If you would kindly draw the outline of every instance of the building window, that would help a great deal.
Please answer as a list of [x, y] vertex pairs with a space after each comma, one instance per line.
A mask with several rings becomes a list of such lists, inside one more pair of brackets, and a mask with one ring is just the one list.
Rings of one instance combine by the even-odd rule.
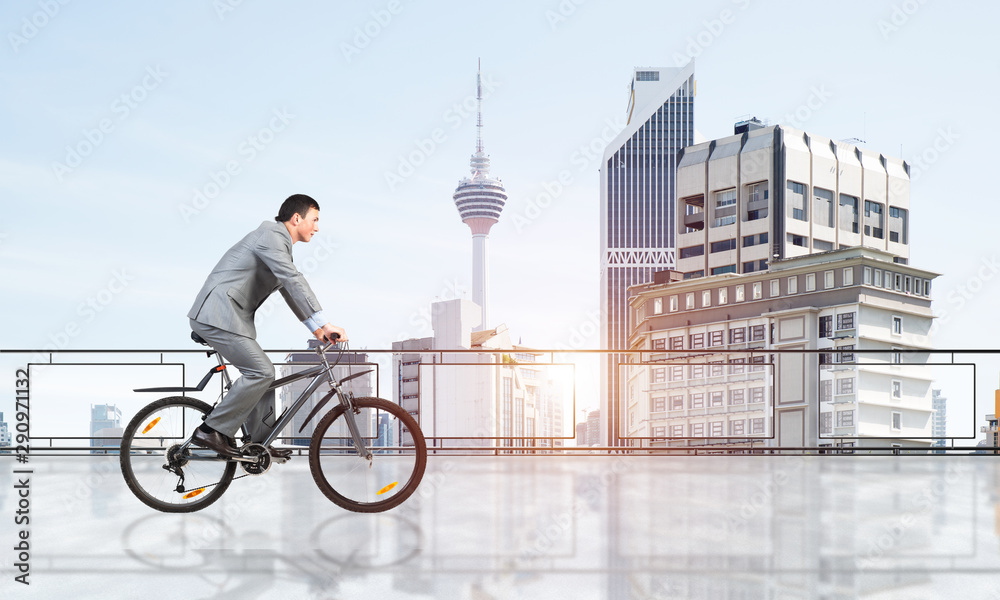
[[683, 381], [683, 366], [679, 365], [674, 365], [669, 367], [669, 379], [671, 382], [676, 381]]
[[881, 203], [865, 200], [864, 209], [864, 234], [879, 239], [884, 239], [884, 208]]
[[662, 367], [652, 368], [652, 383], [664, 383], [666, 380], [666, 369]]
[[804, 184], [788, 180], [787, 187], [788, 191], [786, 201], [789, 208], [789, 216], [793, 219], [801, 221], [807, 221], [806, 188]]
[[671, 350], [683, 350], [683, 336], [671, 336], [669, 342]]
[[892, 335], [897, 336], [901, 336], [903, 332], [903, 321], [901, 316], [894, 315], [892, 318], [891, 331]]
[[765, 341], [765, 325], [755, 325], [750, 328], [751, 337], [751, 341]]
[[704, 348], [705, 339], [704, 333], [690, 334], [690, 340], [689, 349], [700, 349]]
[[722, 377], [724, 369], [721, 361], [714, 361], [709, 363], [711, 377]]
[[798, 279], [795, 275], [787, 279], [787, 284], [788, 294], [793, 294], [797, 293], [797, 285]]
[[[872, 285], [872, 269], [869, 267], [864, 267], [863, 272], [863, 285]], [[846, 284], [846, 277], [847, 273], [851, 269], [845, 269], [845, 286]]]
[[684, 397], [681, 395], [675, 395], [670, 397], [670, 410], [672, 411], [683, 410], [684, 406]]
[[651, 412], [661, 412], [665, 411], [666, 407], [666, 399], [663, 397], [653, 397], [651, 400]]
[[704, 245], [696, 245], [694, 246], [684, 247], [680, 249], [679, 253], [681, 259], [691, 258], [705, 255], [704, 254]]
[[736, 328], [731, 328], [729, 332], [730, 344], [736, 344], [745, 343], [746, 339], [746, 329], [743, 327], [738, 327]]
[[839, 360], [840, 363], [850, 363], [854, 362], [854, 356], [853, 352], [845, 352], [854, 349], [854, 345], [844, 345], [837, 347]]
[[659, 81], [659, 71], [636, 71], [636, 77], [637, 81]]
[[662, 314], [663, 310], [663, 305], [662, 298], [655, 298], [653, 304], [654, 311], [653, 309], [654, 314]]
[[709, 393], [709, 407], [719, 407], [723, 406], [723, 391], [714, 391]]
[[764, 422], [764, 418], [754, 418], [750, 420], [751, 424], [751, 434], [765, 434]]
[[666, 338], [658, 338], [653, 340], [652, 341], [652, 350], [666, 350]]
[[699, 408], [704, 408], [704, 393], [692, 393], [690, 397], [689, 404], [690, 408], [694, 409]]
[[852, 427], [854, 424], [854, 410], [853, 409], [849, 410], [839, 411], [836, 414], [836, 421], [837, 419], [836, 427]]
[[736, 188], [728, 190], [722, 191], [715, 193], [714, 227], [718, 227], [736, 223], [737, 216], [736, 211], [737, 197]]
[[833, 192], [821, 188], [813, 187], [813, 220], [814, 224], [826, 227], [834, 227], [834, 215]]
[[683, 437], [683, 433], [684, 425], [670, 425], [670, 433], [671, 437], [676, 438]]
[[733, 389], [729, 391], [729, 405], [741, 405], [745, 403], [745, 389]]
[[901, 384], [901, 380], [891, 380], [891, 395], [892, 399], [902, 399]]
[[882, 276], [883, 272], [881, 270], [877, 269], [873, 271], [873, 285], [878, 288], [882, 287]]
[[729, 273], [736, 273], [736, 264], [724, 265], [726, 266], [715, 267], [710, 270], [711, 274], [714, 275]]
[[843, 378], [836, 379], [837, 393], [839, 395], [846, 395], [854, 393], [854, 385], [855, 381], [853, 377]]
[[666, 431], [666, 426], [653, 426], [652, 429], [652, 433], [653, 441], [657, 441], [657, 438], [664, 438]]
[[752, 296], [754, 300], [762, 299], [762, 282], [754, 282], [752, 286]]
[[727, 251], [736, 249], [736, 239], [728, 239], [710, 243], [710, 252], [715, 253]]
[[711, 290], [703, 290], [702, 293], [702, 300], [701, 304], [703, 308], [711, 306]]
[[832, 419], [833, 415], [829, 412], [821, 413], [821, 419], [820, 430], [821, 434], [828, 434], [832, 432]]
[[685, 296], [685, 310], [693, 310], [695, 307], [695, 298], [694, 293], [687, 293]]
[[743, 285], [737, 285], [735, 288], [735, 302], [742, 302], [745, 300], [744, 287]]
[[746, 360], [745, 358], [731, 358], [729, 370], [730, 374], [744, 374]]
[[724, 331], [720, 330], [718, 331], [713, 331], [709, 332], [709, 347], [719, 346], [723, 345], [724, 341]]
[[770, 281], [770, 297], [776, 297], [780, 295], [780, 284], [779, 280], [775, 279]]
[[[843, 286], [849, 286], [853, 285], [853, 268], [848, 267], [843, 269]], [[870, 278], [870, 272], [869, 274], [869, 280]]]
[[794, 246], [803, 247], [808, 247], [807, 239], [805, 236], [792, 234], [788, 234], [788, 242]]
[[748, 202], [747, 209], [747, 220], [751, 221], [767, 217], [768, 213], [768, 190], [766, 181], [758, 183], [747, 185], [747, 198]]
[[741, 420], [729, 421], [730, 435], [735, 435], [737, 436], [744, 435], [745, 431], [745, 421], [741, 419]]
[[829, 270], [824, 272], [824, 289], [830, 289], [834, 288], [834, 270]]
[[710, 436], [715, 437], [722, 437], [724, 434], [724, 425], [722, 421], [716, 421], [710, 423]]
[[905, 209], [890, 206], [889, 211], [889, 240], [896, 243], [907, 244], [907, 210]]
[[907, 295], [911, 293], [912, 285], [912, 279], [910, 276], [906, 276], [904, 280], [905, 281], [904, 286], [904, 291]]
[[805, 275], [805, 291], [808, 292], [814, 291], [816, 288], [815, 277], [815, 273], [810, 273]]
[[690, 366], [690, 379], [700, 379], [704, 377], [704, 364], [694, 364]]
[[749, 370], [752, 372], [759, 372], [764, 370], [765, 358], [764, 356], [753, 356], [750, 360], [751, 365]]
[[728, 288], [720, 288], [718, 291], [718, 304], [723, 305], [728, 303]]
[[901, 412], [897, 411], [891, 411], [891, 429], [895, 431], [901, 431]]
[[828, 380], [820, 380], [820, 402], [829, 402], [832, 400], [833, 392], [833, 381], [826, 379]]
[[902, 275], [897, 273], [893, 275], [894, 277], [894, 287], [895, 291], [900, 292], [902, 291]]
[[855, 328], [855, 312], [850, 312], [848, 313], [841, 313], [836, 315], [836, 326], [837, 330], [849, 330]]
[[840, 194], [839, 228], [843, 231], [857, 234], [859, 231], [859, 198], [844, 194]]
[[675, 296], [669, 296], [669, 312], [677, 312], [679, 308], [678, 305], [678, 298], [675, 294]]
[[742, 244], [744, 248], [768, 243], [768, 232], [763, 232], [763, 233], [745, 236], [743, 238], [743, 242]]
[[755, 261], [751, 261], [742, 263], [743, 269], [743, 273], [750, 273], [762, 271], [766, 270], [768, 265], [767, 261], [763, 259]]
[[828, 315], [819, 317], [819, 338], [828, 338], [833, 337], [833, 315]]
[[690, 429], [690, 437], [704, 437], [704, 423], [693, 423], [689, 425]]
[[765, 398], [764, 391], [764, 387], [755, 387], [750, 389], [750, 403], [763, 403]]

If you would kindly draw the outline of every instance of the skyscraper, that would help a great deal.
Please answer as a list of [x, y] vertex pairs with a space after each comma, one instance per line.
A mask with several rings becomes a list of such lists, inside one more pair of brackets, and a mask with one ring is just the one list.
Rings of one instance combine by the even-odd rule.
[[453, 198], [463, 222], [471, 228], [473, 240], [473, 301], [481, 307], [482, 321], [474, 331], [489, 329], [488, 288], [488, 235], [492, 226], [497, 223], [508, 196], [500, 180], [489, 177], [490, 159], [483, 151], [482, 128], [482, 88], [480, 71], [477, 75], [477, 134], [476, 151], [472, 156], [470, 161], [472, 177], [461, 180], [454, 194]]
[[[636, 68], [633, 75], [626, 127], [606, 148], [600, 170], [601, 184], [601, 280], [602, 348], [612, 350], [625, 348], [627, 329], [627, 287], [652, 281], [653, 271], [675, 268], [674, 212], [675, 202], [674, 178], [678, 152], [694, 142], [694, 60], [682, 68]], [[601, 364], [601, 444], [620, 445], [618, 437], [626, 435], [620, 424], [620, 356], [609, 355]]]
[[123, 432], [121, 423], [122, 415], [121, 410], [114, 405], [106, 404], [91, 405], [91, 422], [90, 426], [91, 442], [91, 447], [106, 449], [102, 450], [92, 450], [93, 454], [107, 453], [107, 448], [117, 448], [120, 444], [120, 438]]

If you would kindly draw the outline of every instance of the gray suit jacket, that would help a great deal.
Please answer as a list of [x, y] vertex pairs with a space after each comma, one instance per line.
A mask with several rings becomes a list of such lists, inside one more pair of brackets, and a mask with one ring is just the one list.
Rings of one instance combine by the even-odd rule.
[[259, 306], [278, 288], [299, 321], [304, 321], [322, 308], [303, 275], [294, 267], [292, 259], [292, 240], [283, 222], [265, 222], [227, 251], [209, 275], [187, 316], [203, 324], [255, 339], [254, 315]]

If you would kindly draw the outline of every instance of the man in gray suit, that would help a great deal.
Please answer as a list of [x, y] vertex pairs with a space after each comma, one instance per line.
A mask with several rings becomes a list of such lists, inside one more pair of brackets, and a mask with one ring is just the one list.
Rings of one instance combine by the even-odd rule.
[[[319, 204], [309, 196], [296, 193], [284, 201], [274, 222], [265, 222], [227, 251], [209, 275], [188, 314], [191, 328], [240, 371], [241, 376], [193, 435], [193, 442], [230, 458], [240, 456], [230, 445], [229, 440], [245, 422], [252, 442], [263, 442], [272, 428], [263, 421], [274, 411], [274, 391], [267, 391], [275, 376], [273, 365], [255, 340], [254, 316], [256, 311], [275, 290], [279, 290], [292, 311], [318, 339], [339, 336], [340, 341], [348, 341], [343, 329], [328, 322], [317, 299], [303, 276], [292, 263], [292, 245], [299, 241], [308, 242], [318, 230]], [[288, 458], [292, 451], [270, 448], [272, 456]]]

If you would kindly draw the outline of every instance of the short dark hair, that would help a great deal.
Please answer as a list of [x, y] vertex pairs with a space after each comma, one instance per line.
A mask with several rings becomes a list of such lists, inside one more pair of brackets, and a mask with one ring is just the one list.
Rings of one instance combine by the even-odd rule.
[[305, 219], [310, 207], [320, 211], [319, 203], [311, 197], [303, 194], [295, 194], [290, 196], [283, 202], [275, 219], [278, 222], [286, 222], [291, 220], [294, 214], [298, 214]]

